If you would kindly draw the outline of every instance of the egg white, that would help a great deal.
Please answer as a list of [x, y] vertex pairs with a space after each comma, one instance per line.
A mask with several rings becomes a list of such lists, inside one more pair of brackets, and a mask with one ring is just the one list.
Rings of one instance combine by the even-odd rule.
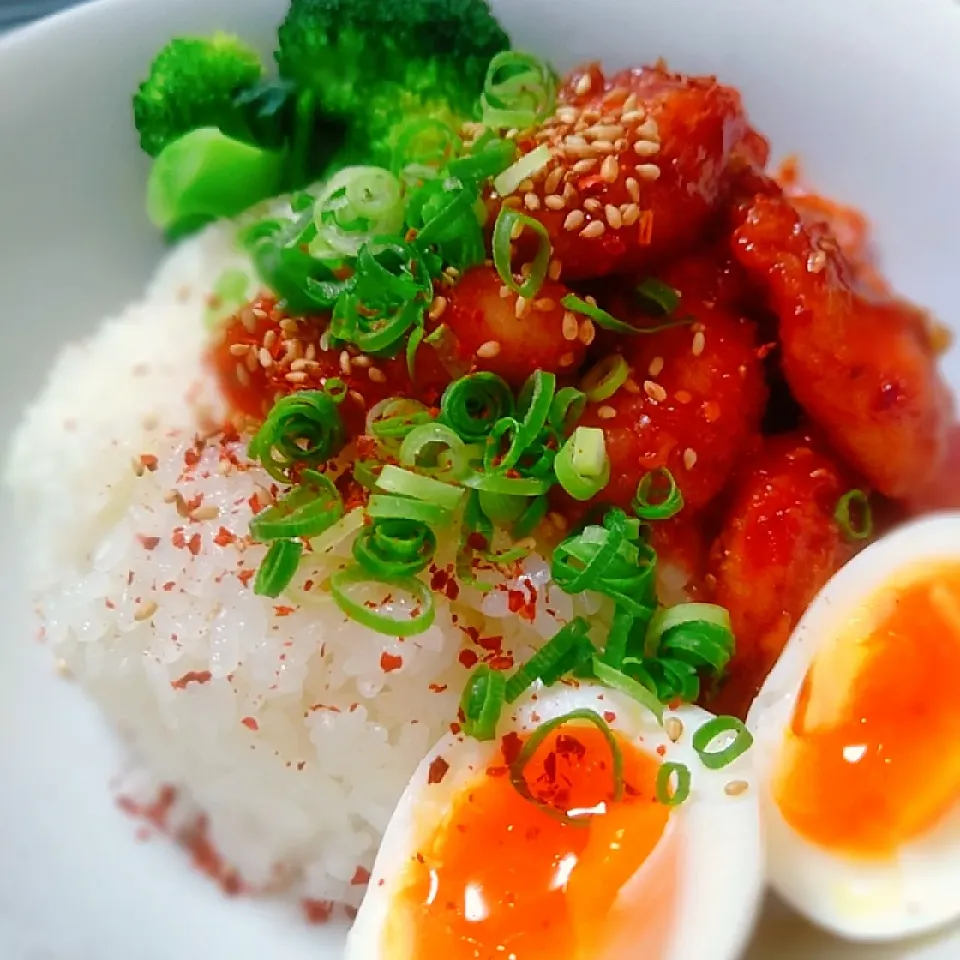
[[[692, 735], [712, 715], [687, 705], [665, 715], [680, 720], [684, 732], [674, 744], [652, 716], [633, 701], [605, 687], [583, 683], [578, 687], [558, 686], [538, 691], [503, 716], [496, 741], [481, 743], [467, 737], [447, 735], [428, 753], [412, 778], [386, 831], [366, 896], [348, 940], [346, 960], [410, 960], [396, 944], [385, 945], [385, 925], [410, 857], [447, 815], [456, 796], [496, 760], [500, 737], [510, 731], [528, 733], [544, 722], [574, 710], [585, 709], [616, 714], [611, 727], [649, 752], [663, 748], [663, 762], [684, 763], [691, 771], [691, 793], [686, 802], [674, 809], [661, 842], [635, 876], [622, 887], [610, 916], [628, 916], [632, 890], [651, 880], [649, 871], [658, 871], [658, 855], [667, 839], [678, 841], [679, 889], [669, 947], [662, 960], [731, 960], [740, 954], [755, 919], [763, 884], [758, 801], [749, 752], [719, 772], [704, 768], [691, 744]], [[598, 960], [624, 960], [635, 957], [640, 931], [618, 926]], [[440, 784], [428, 784], [430, 765], [439, 756], [450, 765]], [[733, 781], [744, 781], [748, 787], [738, 796], [727, 795], [724, 788]]]
[[960, 917], [960, 797], [954, 812], [925, 835], [901, 847], [893, 856], [882, 860], [866, 860], [821, 848], [798, 834], [784, 819], [772, 797], [772, 783], [785, 730], [792, 720], [800, 687], [817, 653], [833, 642], [878, 590], [912, 568], [931, 562], [960, 559], [960, 514], [943, 514], [911, 523], [870, 546], [847, 565], [824, 588], [799, 623], [751, 709], [747, 722], [755, 737], [754, 762], [759, 783], [767, 852], [767, 874], [776, 891], [793, 907], [824, 928], [849, 940], [886, 941], [911, 936], [933, 929]]

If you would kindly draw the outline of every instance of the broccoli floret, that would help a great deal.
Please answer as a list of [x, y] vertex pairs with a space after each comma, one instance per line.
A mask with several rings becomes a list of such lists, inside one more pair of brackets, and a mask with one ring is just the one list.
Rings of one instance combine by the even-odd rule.
[[187, 37], [171, 40], [155, 58], [147, 78], [134, 96], [134, 118], [143, 149], [151, 156], [157, 156], [170, 143], [190, 131], [205, 127], [216, 127], [228, 135], [250, 140], [243, 110], [234, 103], [237, 95], [255, 86], [263, 77], [264, 67], [257, 52], [235, 36], [219, 33], [209, 37]]
[[367, 159], [381, 163], [388, 162], [397, 127], [418, 118], [432, 117], [454, 125], [473, 116], [491, 57], [510, 46], [508, 37], [494, 18], [485, 0], [293, 0], [288, 16], [280, 28], [277, 61], [281, 75], [292, 79], [300, 88], [314, 92], [322, 112], [343, 118], [351, 125], [351, 154], [359, 158], [366, 146]]

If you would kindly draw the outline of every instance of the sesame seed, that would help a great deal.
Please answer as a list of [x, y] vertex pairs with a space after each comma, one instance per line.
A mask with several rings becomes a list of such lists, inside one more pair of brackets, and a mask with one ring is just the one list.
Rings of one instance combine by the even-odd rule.
[[564, 229], [571, 232], [579, 229], [584, 223], [586, 219], [584, 212], [581, 210], [574, 210], [568, 214], [564, 222]]
[[683, 725], [681, 720], [676, 717], [669, 717], [664, 724], [664, 730], [669, 740], [674, 743], [679, 741], [683, 734]]
[[562, 167], [556, 167], [547, 177], [544, 184], [544, 192], [547, 194], [553, 194], [563, 179], [563, 171]]
[[594, 323], [588, 318], [579, 323], [579, 339], [585, 346], [589, 346], [594, 340], [596, 336], [596, 329]]
[[664, 368], [664, 359], [660, 356], [656, 356], [651, 361], [648, 368], [648, 372], [651, 377], [656, 378], [661, 373]]
[[638, 101], [638, 95], [634, 92], [630, 92], [623, 104], [622, 109], [625, 112], [631, 111], [636, 108]]
[[245, 357], [250, 349], [250, 345], [246, 344], [238, 343], [236, 344], [232, 344], [229, 348], [229, 353], [234, 357]]
[[603, 154], [609, 155], [614, 153], [616, 148], [613, 142], [609, 140], [596, 140], [592, 145], [594, 151]]
[[515, 307], [515, 315], [518, 319], [522, 319], [529, 311], [529, 305], [527, 299], [522, 296], [518, 296]]
[[605, 231], [605, 224], [599, 220], [595, 220], [585, 226], [580, 232], [580, 236], [589, 239], [596, 239], [602, 236]]
[[259, 351], [255, 349], [251, 348], [246, 355], [245, 362], [247, 369], [252, 373], [258, 370], [259, 364]]
[[573, 365], [575, 361], [575, 355], [569, 352], [562, 355], [560, 359], [560, 366], [565, 368]]
[[527, 193], [524, 197], [524, 205], [529, 211], [534, 212], [540, 209], [540, 199], [535, 193]]
[[352, 358], [352, 365], [359, 368], [364, 369], [368, 368], [371, 364], [371, 358], [362, 354]]
[[729, 782], [725, 785], [724, 790], [725, 794], [732, 797], [740, 796], [747, 792], [749, 785], [747, 781], [739, 780]]
[[556, 309], [556, 303], [553, 299], [546, 297], [535, 299], [533, 304], [534, 310], [541, 312], [549, 312]]
[[637, 203], [626, 204], [621, 207], [621, 215], [622, 223], [626, 226], [633, 226], [639, 220], [640, 214], [640, 209]]
[[308, 376], [304, 371], [295, 371], [286, 374], [285, 379], [291, 383], [302, 383], [307, 380]]
[[603, 205], [600, 200], [593, 198], [588, 198], [583, 205], [587, 211], [595, 213], [603, 209]]
[[190, 514], [190, 519], [197, 521], [202, 521], [215, 519], [220, 516], [220, 511], [218, 507], [214, 505], [202, 505], [194, 509]]
[[582, 156], [591, 156], [595, 153], [593, 149], [581, 135], [574, 134], [569, 136], [564, 140], [563, 145], [564, 149], [569, 153], [573, 153]]
[[250, 379], [249, 372], [243, 364], [237, 364], [235, 373], [238, 382], [245, 387], [250, 385]]
[[531, 179], [527, 178], [522, 181], [521, 182], [518, 187], [519, 192], [526, 193], [532, 191], [534, 187], [534, 185]]
[[639, 156], [649, 157], [655, 155], [660, 152], [660, 144], [650, 141], [636, 141], [633, 146], [634, 152]]
[[563, 195], [569, 204], [571, 204], [578, 199], [578, 191], [569, 183], [565, 183], [564, 186]]
[[548, 268], [548, 278], [554, 281], [559, 281], [562, 271], [562, 263], [558, 260], [554, 259], [550, 261]]
[[585, 133], [601, 140], [614, 141], [623, 136], [624, 132], [624, 128], [618, 124], [597, 124], [587, 130]]
[[705, 334], [701, 331], [699, 331], [694, 334], [692, 346], [692, 351], [693, 355], [699, 357], [704, 352], [705, 346]]
[[456, 268], [452, 266], [448, 266], [444, 271], [445, 275], [450, 279], [454, 281], [458, 280], [460, 277], [460, 271]]
[[566, 519], [562, 514], [555, 512], [550, 512], [545, 519], [560, 532], [567, 530], [569, 525]]
[[646, 118], [646, 111], [643, 109], [635, 109], [636, 100], [632, 107], [628, 107], [629, 99], [624, 106], [624, 111], [621, 118], [624, 123], [642, 123]]
[[640, 164], [635, 167], [635, 170], [640, 179], [648, 181], [656, 181], [660, 176], [660, 168], [655, 164]]
[[611, 229], [617, 230], [621, 228], [622, 224], [622, 217], [619, 207], [609, 204], [605, 207], [605, 213], [607, 221]]
[[566, 106], [557, 111], [557, 118], [563, 123], [568, 124], [572, 124], [576, 122], [580, 115], [579, 111], [574, 107]]
[[625, 183], [626, 187], [631, 198], [634, 202], [638, 202], [640, 198], [640, 186], [638, 181], [633, 177], [628, 177]]
[[616, 157], [612, 156], [607, 156], [603, 162], [600, 173], [601, 177], [608, 183], [614, 183], [617, 179], [619, 175], [620, 169], [619, 163]]
[[646, 380], [644, 383], [644, 391], [650, 399], [660, 403], [667, 398], [667, 394], [663, 387], [654, 381]]
[[291, 318], [284, 318], [279, 323], [279, 328], [284, 334], [291, 335], [296, 334], [298, 329], [297, 321]]
[[54, 662], [54, 666], [57, 674], [63, 678], [71, 678], [73, 673], [66, 660], [58, 657]]
[[491, 340], [482, 344], [476, 351], [477, 356], [484, 359], [492, 359], [498, 356], [501, 352], [501, 345], [499, 341]]
[[436, 320], [440, 318], [446, 310], [448, 303], [447, 297], [438, 296], [432, 301], [428, 316], [432, 320]]
[[501, 299], [505, 299], [509, 298], [512, 292], [510, 288], [506, 285], [502, 285], [499, 291], [499, 295]]
[[652, 118], [648, 118], [642, 125], [637, 128], [636, 133], [637, 138], [640, 138], [655, 141], [659, 141], [659, 132], [656, 120]]
[[378, 368], [372, 365], [367, 372], [368, 377], [372, 382], [379, 383], [385, 383], [387, 379], [386, 375]]
[[361, 406], [366, 406], [366, 401], [363, 395], [358, 391], [354, 389], [349, 390], [349, 396], [353, 401]]
[[599, 161], [597, 158], [589, 158], [587, 159], [583, 159], [574, 164], [572, 168], [573, 172], [580, 174], [589, 172], [595, 168]]
[[563, 209], [566, 205], [566, 201], [564, 197], [560, 195], [553, 194], [547, 196], [544, 201], [546, 207], [551, 210], [558, 211]]
[[575, 314], [568, 311], [564, 313], [562, 324], [562, 334], [564, 338], [569, 341], [573, 341], [577, 339], [579, 335], [579, 323]]
[[[304, 358], [298, 358], [289, 364], [292, 371], [302, 371], [307, 369], [308, 365], [308, 361]], [[341, 370], [343, 365], [342, 356], [341, 357]], [[348, 364], [350, 359], [348, 354], [347, 358]]]
[[597, 417], [602, 420], [607, 420], [615, 418], [617, 414], [617, 412], [615, 408], [609, 405], [602, 405], [597, 410]]
[[277, 331], [270, 328], [265, 335], [263, 341], [263, 345], [269, 349], [272, 349], [276, 343], [277, 339]]
[[256, 318], [251, 309], [248, 307], [240, 311], [239, 317], [243, 326], [247, 332], [253, 334], [256, 330]]
[[691, 448], [687, 448], [683, 454], [683, 461], [685, 468], [689, 471], [693, 469], [697, 461], [697, 453]]
[[503, 206], [510, 208], [517, 208], [521, 206], [521, 199], [517, 196], [512, 195], [503, 199]]
[[628, 378], [623, 385], [625, 391], [633, 395], [638, 395], [641, 391], [640, 387], [633, 378]]
[[134, 614], [134, 620], [138, 622], [142, 622], [149, 619], [155, 613], [158, 608], [157, 602], [153, 600], [149, 600], [138, 606]]
[[273, 364], [273, 358], [269, 350], [265, 347], [261, 347], [259, 353], [259, 362], [261, 367], [268, 370]]
[[585, 96], [592, 90], [592, 78], [590, 74], [583, 74], [578, 80], [574, 88], [575, 92], [578, 96]]
[[596, 298], [591, 295], [587, 295], [584, 299], [589, 304], [594, 307], [597, 307], [598, 305]]

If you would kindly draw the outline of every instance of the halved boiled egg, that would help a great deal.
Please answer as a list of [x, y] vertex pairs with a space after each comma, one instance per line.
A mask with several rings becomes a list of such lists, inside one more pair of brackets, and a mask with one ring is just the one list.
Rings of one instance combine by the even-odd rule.
[[756, 738], [754, 752], [760, 786], [771, 883], [788, 902], [826, 929], [855, 940], [888, 940], [923, 932], [960, 916], [960, 516], [954, 513], [913, 523], [872, 545], [837, 574], [808, 609], [753, 706], [746, 722]]
[[[427, 755], [412, 779], [388, 827], [365, 898], [349, 938], [347, 960], [616, 960], [639, 957], [651, 960], [731, 960], [739, 954], [752, 924], [762, 887], [759, 815], [748, 752], [722, 769], [707, 769], [691, 740], [711, 716], [692, 706], [667, 712], [663, 726], [631, 700], [605, 687], [584, 684], [541, 690], [502, 717], [496, 741], [480, 742], [462, 735], [448, 735]], [[689, 771], [689, 794], [682, 804], [680, 798]]]

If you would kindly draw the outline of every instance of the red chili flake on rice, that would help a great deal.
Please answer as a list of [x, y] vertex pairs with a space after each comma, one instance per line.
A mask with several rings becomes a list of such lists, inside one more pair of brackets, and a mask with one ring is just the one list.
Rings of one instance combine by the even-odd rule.
[[510, 732], [501, 737], [501, 752], [505, 762], [508, 765], [512, 764], [517, 758], [522, 750], [523, 742], [520, 736], [515, 732]]
[[616, 714], [611, 711], [605, 711], [603, 714], [604, 721], [610, 724], [614, 723], [616, 719]]
[[236, 536], [228, 529], [221, 525], [216, 535], [214, 536], [213, 541], [218, 546], [224, 547], [236, 541]]
[[361, 886], [365, 885], [369, 882], [371, 875], [369, 870], [362, 866], [358, 866], [350, 882], [351, 886]]
[[151, 551], [159, 545], [161, 538], [158, 536], [149, 536], [138, 534], [137, 538], [143, 548], [149, 551]]
[[257, 721], [254, 717], [249, 716], [242, 718], [241, 723], [248, 729], [252, 731], [259, 731], [259, 725]]
[[158, 456], [151, 454], [141, 454], [139, 459], [142, 466], [147, 470], [154, 473], [158, 468], [159, 464]]
[[447, 690], [447, 684], [441, 684], [431, 683], [429, 686], [429, 690], [434, 693], [441, 693]]
[[184, 690], [190, 683], [204, 684], [212, 679], [212, 674], [208, 669], [201, 671], [191, 671], [176, 680], [171, 682], [171, 686], [175, 689]]
[[274, 612], [277, 617], [285, 617], [295, 613], [297, 608], [285, 605], [276, 605], [274, 608]]
[[402, 657], [384, 651], [381, 655], [380, 660], [380, 666], [382, 671], [387, 674], [400, 669], [403, 665], [403, 661]]
[[199, 533], [192, 534], [193, 535], [188, 543], [189, 552], [194, 556], [198, 556], [200, 554], [202, 547], [202, 539]]
[[431, 761], [428, 772], [428, 783], [432, 785], [440, 783], [444, 778], [449, 769], [449, 763], [442, 757], [438, 756]]
[[458, 654], [458, 659], [461, 665], [467, 669], [471, 669], [476, 665], [479, 660], [478, 654], [471, 650], [463, 650]]

